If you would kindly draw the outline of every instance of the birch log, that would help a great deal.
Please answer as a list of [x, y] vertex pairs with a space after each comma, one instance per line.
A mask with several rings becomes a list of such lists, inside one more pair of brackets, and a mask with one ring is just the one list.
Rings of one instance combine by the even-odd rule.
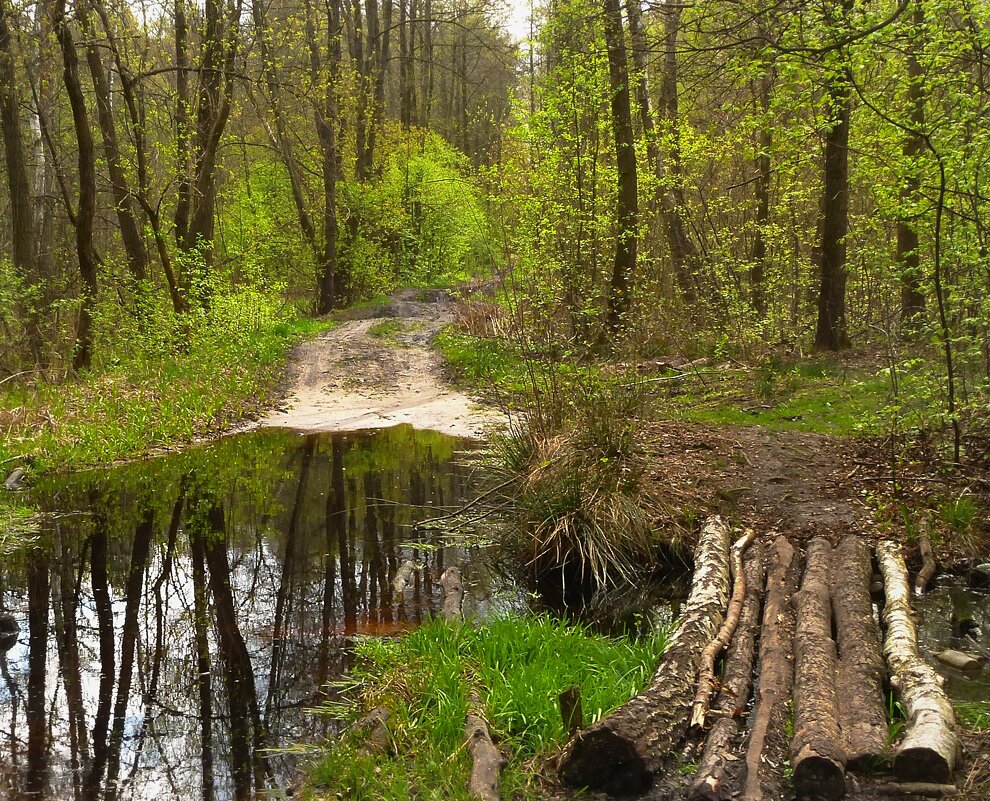
[[729, 528], [720, 517], [709, 517], [703, 528], [695, 554], [695, 569], [691, 590], [679, 623], [649, 686], [635, 697], [594, 725], [580, 732], [568, 745], [559, 763], [560, 777], [570, 785], [598, 789], [615, 794], [639, 792], [649, 787], [671, 748], [680, 740], [687, 728], [702, 653], [721, 625], [727, 600], [729, 580]]
[[907, 714], [905, 734], [895, 753], [893, 768], [895, 776], [901, 781], [947, 784], [951, 781], [959, 747], [953, 708], [934, 669], [918, 654], [917, 631], [911, 610], [908, 574], [899, 544], [884, 540], [877, 547], [877, 556], [884, 579], [886, 601], [883, 614], [886, 631], [884, 652], [894, 686]]

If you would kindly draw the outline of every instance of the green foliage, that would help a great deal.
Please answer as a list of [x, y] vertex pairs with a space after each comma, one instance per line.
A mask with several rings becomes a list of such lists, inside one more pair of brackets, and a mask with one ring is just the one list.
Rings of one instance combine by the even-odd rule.
[[596, 720], [643, 688], [667, 642], [667, 630], [660, 630], [637, 642], [593, 634], [579, 624], [564, 623], [545, 617], [511, 617], [483, 622], [476, 628], [434, 620], [400, 640], [363, 640], [357, 645], [358, 661], [351, 677], [360, 689], [359, 702], [350, 712], [356, 718], [362, 710], [382, 706], [391, 711], [388, 755], [363, 754], [355, 737], [348, 735], [322, 755], [309, 772], [311, 791], [315, 796], [355, 799], [468, 799], [467, 780], [471, 759], [463, 747], [463, 724], [472, 685], [478, 688], [494, 740], [505, 743], [510, 760], [501, 780], [506, 797], [537, 798], [529, 768], [566, 738], [557, 702], [560, 692], [574, 685], [580, 685], [584, 709]]
[[493, 269], [494, 259], [487, 215], [466, 158], [434, 133], [418, 132], [413, 140], [392, 130], [389, 153], [380, 179], [370, 183], [344, 182], [340, 187], [342, 212], [339, 218], [352, 221], [341, 226], [341, 255], [351, 270], [351, 295], [356, 299], [391, 291], [398, 286], [439, 286], [460, 282]]
[[510, 404], [529, 390], [531, 383], [531, 378], [526, 361], [512, 348], [508, 340], [502, 338], [474, 336], [459, 332], [453, 327], [447, 327], [438, 334], [433, 343], [442, 353], [456, 380], [468, 386], [497, 397]]
[[964, 726], [974, 731], [985, 731], [990, 730], [990, 700], [980, 700], [978, 701], [955, 701], [954, 705], [956, 712]]
[[30, 507], [20, 502], [16, 496], [12, 497], [6, 491], [0, 490], [4, 494], [0, 496], [0, 559], [6, 559], [35, 540], [38, 530], [36, 511]]
[[965, 492], [957, 496], [945, 499], [940, 506], [940, 516], [949, 529], [954, 542], [959, 545], [972, 545], [975, 533], [979, 510], [979, 506], [973, 496]]
[[97, 318], [98, 359], [91, 372], [74, 381], [56, 385], [36, 382], [0, 388], [0, 421], [9, 433], [0, 444], [0, 459], [19, 457], [27, 459], [36, 471], [59, 470], [107, 463], [218, 432], [262, 407], [277, 387], [287, 353], [301, 335], [327, 325], [295, 319], [288, 314], [276, 292], [246, 287], [230, 293], [213, 293], [211, 306], [178, 318], [164, 305], [147, 298], [144, 315], [136, 319], [114, 304], [101, 304]]

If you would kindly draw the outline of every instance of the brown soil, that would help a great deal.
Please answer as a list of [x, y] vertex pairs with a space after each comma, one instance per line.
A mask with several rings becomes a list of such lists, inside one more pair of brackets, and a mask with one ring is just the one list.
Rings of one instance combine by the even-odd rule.
[[646, 442], [652, 465], [649, 476], [656, 492], [664, 494], [681, 510], [702, 516], [710, 511], [721, 511], [741, 524], [764, 531], [777, 530], [802, 542], [818, 534], [833, 537], [851, 531], [868, 533], [869, 510], [862, 499], [862, 489], [855, 481], [856, 468], [853, 441], [828, 436], [791, 432], [774, 432], [755, 427], [714, 427], [682, 422], [653, 423], [646, 432]]
[[501, 414], [449, 386], [442, 377], [441, 358], [429, 345], [436, 333], [453, 319], [449, 296], [443, 291], [405, 290], [394, 295], [384, 306], [347, 312], [342, 323], [330, 331], [295, 348], [288, 372], [289, 390], [281, 405], [262, 418], [257, 425], [313, 431], [332, 431], [382, 428], [404, 423], [463, 437], [479, 437], [502, 422]]

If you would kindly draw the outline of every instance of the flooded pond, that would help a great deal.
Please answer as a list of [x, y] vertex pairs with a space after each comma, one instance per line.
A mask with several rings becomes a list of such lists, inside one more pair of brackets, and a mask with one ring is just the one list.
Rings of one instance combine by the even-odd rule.
[[462, 440], [404, 426], [368, 433], [317, 435], [266, 429], [163, 458], [51, 480], [34, 489], [35, 501], [51, 513], [35, 549], [0, 566], [0, 611], [13, 614], [21, 629], [17, 640], [0, 659], [0, 786], [13, 797], [68, 799], [248, 799], [267, 789], [273, 797], [283, 797], [289, 757], [270, 750], [325, 737], [332, 722], [306, 711], [326, 699], [326, 685], [346, 669], [347, 643], [354, 634], [394, 634], [415, 626], [439, 606], [438, 577], [446, 565], [459, 564], [470, 587], [468, 612], [482, 613], [504, 604], [476, 549], [431, 529], [417, 533], [413, 524], [457, 508], [472, 496], [476, 480]]
[[931, 662], [945, 679], [946, 691], [955, 702], [990, 701], [990, 666], [985, 665], [979, 670], [966, 675], [941, 664], [933, 656], [948, 649], [956, 649], [977, 656], [990, 656], [990, 593], [986, 590], [971, 589], [963, 577], [942, 576], [928, 593], [916, 603], [919, 619], [919, 644], [923, 653], [929, 655]]

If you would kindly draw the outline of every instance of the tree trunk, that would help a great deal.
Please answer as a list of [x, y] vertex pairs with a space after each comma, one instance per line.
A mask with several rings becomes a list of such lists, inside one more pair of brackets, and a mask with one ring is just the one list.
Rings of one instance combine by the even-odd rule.
[[744, 566], [745, 582], [745, 598], [736, 632], [725, 658], [725, 664], [716, 708], [719, 714], [708, 734], [695, 778], [692, 782], [688, 797], [694, 801], [714, 801], [732, 795], [726, 781], [735, 760], [733, 753], [740, 727], [738, 722], [745, 714], [751, 691], [756, 639], [764, 592], [764, 548], [757, 542], [748, 551]]
[[695, 554], [695, 568], [690, 595], [683, 608], [682, 616], [649, 687], [593, 726], [581, 732], [571, 741], [559, 763], [561, 778], [569, 784], [618, 794], [638, 792], [648, 788], [670, 749], [686, 731], [702, 652], [715, 635], [722, 622], [729, 589], [729, 527], [718, 517], [712, 517], [705, 523]]
[[85, 6], [80, 6], [80, 16], [88, 41], [85, 53], [92, 78], [97, 110], [97, 119], [102, 134], [104, 155], [106, 159], [114, 205], [129, 270], [135, 281], [141, 282], [147, 278], [148, 256], [138, 223], [134, 200], [125, 171], [111, 104], [111, 92], [108, 78], [88, 12]]
[[[910, 124], [914, 130], [905, 135], [902, 152], [906, 162], [907, 176], [902, 188], [901, 199], [905, 206], [915, 205], [921, 197], [920, 177], [918, 173], [920, 158], [925, 146], [922, 130], [924, 126], [924, 77], [917, 51], [922, 46], [920, 38], [924, 29], [925, 15], [921, 0], [914, 0], [914, 9], [911, 22], [912, 36], [906, 58], [908, 88], [906, 97], [909, 108]], [[897, 261], [901, 268], [901, 309], [903, 323], [912, 324], [925, 311], [926, 301], [922, 286], [919, 235], [910, 215], [902, 215], [897, 221]]]
[[[846, 239], [848, 232], [848, 152], [851, 110], [851, 74], [848, 65], [831, 68], [836, 71], [828, 80], [826, 88], [826, 116], [828, 128], [825, 137], [824, 160], [824, 190], [822, 204], [820, 281], [815, 345], [819, 348], [836, 351], [849, 346], [846, 316]], [[848, 14], [852, 6], [851, 0], [842, 0], [842, 13]]]
[[886, 629], [884, 652], [893, 685], [904, 706], [908, 718], [903, 739], [896, 749], [893, 764], [894, 774], [900, 781], [942, 783], [950, 783], [960, 745], [955, 726], [954, 711], [937, 673], [918, 653], [917, 632], [911, 607], [907, 571], [898, 543], [883, 541], [877, 545], [877, 556], [884, 579], [885, 595], [883, 618]]
[[837, 653], [832, 634], [831, 584], [832, 578], [832, 548], [828, 540], [819, 536], [808, 544], [805, 573], [800, 591], [794, 596], [797, 618], [794, 646], [794, 733], [791, 744], [791, 758], [795, 793], [799, 799], [838, 799], [845, 793], [844, 765], [845, 759], [838, 722], [838, 707], [836, 691]]
[[[36, 242], [31, 192], [21, 126], [12, 32], [8, 18], [7, 0], [0, 0], [0, 131], [4, 141], [6, 173], [11, 207], [11, 225], [14, 267], [26, 288], [30, 289], [37, 281], [37, 266], [35, 258]], [[28, 346], [36, 365], [42, 365], [42, 339], [37, 310], [26, 306], [23, 313], [27, 324]]]
[[745, 801], [761, 801], [765, 798], [779, 798], [783, 779], [783, 766], [788, 747], [783, 733], [788, 719], [793, 679], [792, 649], [795, 621], [794, 611], [791, 600], [796, 591], [800, 574], [800, 557], [784, 535], [779, 535], [774, 539], [760, 638], [758, 677], [754, 698], [753, 720], [745, 754], [745, 782], [742, 797]]
[[83, 285], [72, 367], [76, 371], [89, 368], [92, 360], [93, 312], [98, 290], [97, 275], [97, 259], [93, 242], [93, 234], [96, 210], [96, 169], [95, 148], [79, 72], [76, 48], [65, 13], [65, 0], [55, 0], [52, 7], [52, 27], [58, 40], [63, 60], [63, 79], [71, 108], [78, 152], [79, 196], [75, 225], [77, 257]]
[[613, 339], [620, 336], [626, 324], [630, 305], [630, 285], [635, 273], [637, 254], [638, 201], [636, 156], [631, 114], [629, 76], [621, 11], [618, 0], [603, 0], [605, 42], [607, 46], [611, 89], [611, 117], [615, 148], [617, 172], [616, 223], [616, 243], [608, 298], [607, 325]]

